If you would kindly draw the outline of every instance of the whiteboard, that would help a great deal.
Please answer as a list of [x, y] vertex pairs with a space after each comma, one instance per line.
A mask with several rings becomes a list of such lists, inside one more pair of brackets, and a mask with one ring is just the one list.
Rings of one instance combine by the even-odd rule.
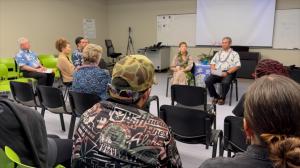
[[273, 43], [273, 48], [288, 49], [293, 49], [297, 48], [300, 49], [300, 9], [290, 9], [288, 10], [277, 10], [275, 16], [275, 25]]
[[196, 14], [182, 14], [178, 15], [174, 14], [176, 15], [161, 15], [157, 16], [157, 42], [162, 42], [162, 45], [171, 46], [178, 46], [179, 43], [183, 41], [188, 42], [186, 43], [190, 46], [195, 46], [196, 36], [195, 37], [196, 31]]

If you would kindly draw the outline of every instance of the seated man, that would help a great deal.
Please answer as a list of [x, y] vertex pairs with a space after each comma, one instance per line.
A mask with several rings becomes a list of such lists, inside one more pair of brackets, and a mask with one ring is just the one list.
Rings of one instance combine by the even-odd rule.
[[82, 37], [78, 37], [75, 39], [75, 43], [77, 47], [78, 48], [74, 50], [72, 54], [72, 57], [71, 58], [74, 66], [76, 67], [81, 66], [83, 62], [82, 53], [83, 50], [88, 43], [89, 45], [89, 41], [86, 39]]
[[30, 50], [30, 44], [28, 39], [21, 37], [18, 41], [18, 42], [20, 46], [20, 50], [16, 56], [15, 58], [18, 65], [23, 73], [23, 77], [33, 78], [37, 79], [39, 85], [43, 85], [52, 86], [52, 85], [54, 81], [54, 73], [46, 73], [46, 68], [41, 65], [39, 60], [36, 54]]
[[[213, 99], [212, 103], [214, 104], [218, 103], [220, 105], [224, 105], [226, 96], [230, 88], [230, 86], [231, 82], [234, 77], [234, 74], [241, 66], [239, 55], [238, 53], [234, 51], [230, 48], [232, 41], [230, 37], [224, 37], [222, 41], [222, 49], [218, 52], [215, 55], [211, 61], [211, 75], [207, 77], [206, 81], [205, 82], [208, 89], [210, 96], [214, 98]], [[222, 87], [221, 95], [218, 95], [214, 86], [215, 83], [221, 83]]]
[[141, 110], [147, 101], [150, 94], [152, 85], [154, 82], [154, 66], [150, 60], [146, 57], [141, 55], [130, 55], [120, 60], [114, 67], [112, 77], [112, 83], [109, 87], [110, 101], [101, 101], [83, 114], [78, 126], [78, 128], [73, 138], [73, 149], [72, 166], [77, 168], [102, 167], [182, 167], [180, 158], [176, 146], [175, 141], [170, 132], [167, 125], [160, 119], [145, 111]]

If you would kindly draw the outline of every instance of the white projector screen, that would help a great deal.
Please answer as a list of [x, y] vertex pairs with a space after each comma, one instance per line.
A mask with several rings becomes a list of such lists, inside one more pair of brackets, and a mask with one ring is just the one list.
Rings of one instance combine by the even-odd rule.
[[272, 46], [275, 11], [276, 0], [197, 0], [197, 17], [196, 40], [196, 45], [218, 45], [222, 38], [222, 37], [229, 36], [233, 39], [233, 45], [248, 46]]

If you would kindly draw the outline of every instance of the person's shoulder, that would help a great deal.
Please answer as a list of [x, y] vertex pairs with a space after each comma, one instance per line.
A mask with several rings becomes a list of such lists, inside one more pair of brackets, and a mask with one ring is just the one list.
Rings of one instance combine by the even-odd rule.
[[237, 51], [232, 50], [232, 54], [235, 56], [237, 55], [238, 56], [239, 55]]
[[101, 77], [109, 75], [110, 74], [106, 71], [108, 70], [102, 69], [97, 67], [97, 68], [94, 69], [94, 71], [98, 74], [100, 75], [98, 76], [102, 76]]
[[[219, 157], [215, 158], [209, 159], [202, 163], [200, 167], [198, 168], [230, 168], [234, 167], [236, 168], [240, 168], [239, 164], [237, 164], [238, 161], [234, 158], [226, 158], [222, 157]], [[248, 167], [244, 167], [242, 168], [246, 168]]]
[[16, 53], [15, 58], [19, 58], [23, 56], [24, 52], [23, 50], [20, 50]]

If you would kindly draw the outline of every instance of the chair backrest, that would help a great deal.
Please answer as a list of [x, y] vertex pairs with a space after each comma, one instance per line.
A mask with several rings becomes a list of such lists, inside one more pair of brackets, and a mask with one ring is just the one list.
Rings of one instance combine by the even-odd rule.
[[86, 93], [82, 93], [71, 91], [69, 91], [69, 97], [70, 105], [72, 109], [73, 114], [77, 116], [81, 116], [84, 112], [90, 108], [101, 100], [97, 95]]
[[9, 72], [10, 71], [16, 71], [16, 66], [14, 58], [10, 57], [11, 58], [0, 58], [0, 64], [5, 64], [7, 67]]
[[49, 86], [38, 85], [36, 90], [41, 104], [43, 106], [46, 108], [55, 108], [64, 107], [65, 109], [65, 104], [63, 94], [61, 90], [60, 89]]
[[39, 54], [38, 56], [39, 60], [41, 60], [47, 58], [54, 58], [56, 57], [52, 54]]
[[159, 117], [170, 127], [171, 127], [172, 132], [177, 140], [180, 139], [196, 138], [205, 137], [211, 132], [211, 128], [212, 120], [210, 116], [207, 112], [201, 110], [197, 110], [193, 109], [174, 106], [166, 105], [161, 105], [159, 113]]
[[295, 68], [289, 71], [289, 72], [291, 79], [295, 80], [296, 82], [300, 83], [300, 68], [299, 67], [295, 67]]
[[105, 41], [106, 47], [109, 47], [107, 48], [112, 47], [113, 47], [112, 41], [110, 39], [106, 39]]
[[44, 67], [49, 68], [57, 68], [57, 58], [47, 58], [40, 60]]
[[0, 81], [2, 79], [3, 80], [7, 80], [8, 76], [8, 69], [6, 65], [4, 64], [0, 64]]
[[2, 168], [14, 168], [14, 164], [6, 155], [3, 149], [1, 147], [0, 149], [0, 163]]
[[34, 167], [26, 165], [21, 163], [21, 161], [19, 157], [10, 147], [6, 146], [5, 147], [5, 153], [8, 158], [12, 161], [17, 164], [17, 168], [34, 168]]
[[207, 92], [206, 88], [199, 87], [195, 86], [181, 85], [172, 85], [171, 88], [171, 94], [172, 106], [176, 102], [182, 105], [187, 106], [197, 106], [204, 105], [204, 109], [206, 112], [207, 100]]
[[13, 97], [17, 102], [25, 102], [34, 101], [36, 103], [35, 97], [34, 93], [33, 88], [29, 83], [18, 82], [14, 81], [10, 81], [10, 86]]
[[114, 53], [115, 53], [113, 45], [111, 40], [107, 39], [106, 41], [105, 39], [105, 43], [107, 48], [107, 56], [109, 56]]
[[237, 152], [241, 152], [245, 151], [247, 147], [245, 135], [243, 129], [243, 118], [241, 117], [231, 116], [227, 116], [224, 120], [224, 148], [227, 149], [230, 144], [230, 150], [235, 153]]

